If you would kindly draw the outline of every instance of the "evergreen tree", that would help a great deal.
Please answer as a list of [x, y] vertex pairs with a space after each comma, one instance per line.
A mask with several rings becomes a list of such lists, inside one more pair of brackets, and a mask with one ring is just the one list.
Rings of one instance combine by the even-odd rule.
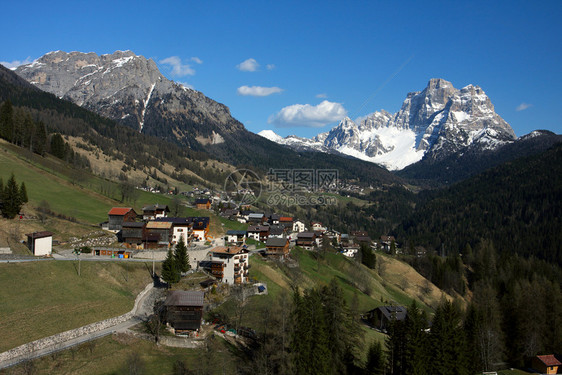
[[34, 131], [32, 150], [33, 152], [43, 156], [45, 153], [47, 144], [47, 137], [46, 128], [43, 122], [40, 121], [35, 124], [35, 133]]
[[65, 149], [65, 143], [62, 137], [59, 133], [57, 133], [51, 136], [50, 149], [52, 155], [60, 159], [64, 159], [66, 150]]
[[187, 248], [183, 239], [183, 236], [181, 236], [175, 248], [175, 262], [178, 272], [186, 272], [190, 269], [189, 258], [187, 251]]
[[22, 204], [27, 203], [28, 201], [28, 197], [25, 184], [26, 183], [22, 182], [20, 188], [20, 199]]
[[405, 323], [406, 334], [406, 349], [405, 372], [408, 374], [416, 375], [429, 374], [428, 363], [428, 356], [427, 352], [429, 341], [428, 334], [424, 331], [427, 326], [427, 318], [424, 311], [420, 310], [415, 300], [413, 300], [408, 310]]
[[167, 256], [165, 260], [162, 265], [162, 277], [164, 281], [170, 285], [178, 282], [180, 278], [180, 274], [177, 268], [175, 258], [171, 248], [169, 250]]
[[0, 137], [5, 139], [11, 143], [13, 139], [14, 128], [13, 111], [14, 113], [12, 104], [10, 100], [6, 100], [0, 107]]
[[6, 185], [4, 189], [3, 200], [3, 204], [2, 215], [7, 218], [12, 219], [18, 214], [20, 210], [22, 205], [20, 192], [16, 183], [14, 175], [12, 174]]
[[382, 349], [381, 342], [375, 341], [370, 345], [367, 357], [365, 372], [368, 375], [383, 375], [385, 367], [385, 360], [384, 353]]
[[4, 185], [3, 180], [0, 176], [0, 202], [3, 202], [4, 190]]
[[367, 243], [363, 242], [360, 245], [361, 256], [361, 260], [364, 265], [372, 269], [376, 269], [376, 256], [369, 245]]

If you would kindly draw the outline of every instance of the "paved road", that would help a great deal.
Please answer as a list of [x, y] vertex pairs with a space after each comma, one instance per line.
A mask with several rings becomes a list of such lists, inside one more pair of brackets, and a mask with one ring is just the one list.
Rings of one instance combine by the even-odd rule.
[[122, 332], [146, 320], [152, 313], [155, 300], [166, 291], [164, 289], [151, 287], [147, 293], [140, 298], [135, 310], [132, 318], [124, 322], [97, 332], [83, 335], [74, 339], [39, 350], [24, 358], [22, 357], [15, 358], [9, 361], [0, 362], [0, 369], [7, 368], [28, 360], [38, 358], [56, 352], [67, 349], [80, 344], [109, 335], [115, 332]]

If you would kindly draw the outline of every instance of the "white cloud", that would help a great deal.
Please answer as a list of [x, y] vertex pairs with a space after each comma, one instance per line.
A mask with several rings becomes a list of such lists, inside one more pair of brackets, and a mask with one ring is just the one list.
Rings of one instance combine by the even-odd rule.
[[322, 127], [330, 123], [341, 120], [348, 113], [340, 103], [330, 102], [326, 100], [315, 106], [308, 104], [296, 104], [282, 108], [279, 112], [270, 116], [267, 123], [273, 124], [278, 127], [295, 127], [299, 126], [304, 127]]
[[316, 98], [327, 98], [327, 94], [325, 93], [320, 93], [316, 95]]
[[172, 75], [177, 76], [181, 76], [194, 75], [195, 71], [190, 65], [186, 64], [182, 64], [180, 58], [176, 56], [171, 56], [160, 61], [161, 64], [171, 65], [172, 69]]
[[266, 67], [267, 70], [271, 70], [275, 69], [275, 65], [273, 64], [267, 64]]
[[245, 96], [259, 96], [261, 97], [283, 92], [284, 90], [278, 87], [274, 87], [248, 86], [242, 86], [237, 89], [237, 94]]
[[527, 109], [533, 106], [532, 104], [526, 103], [524, 102], [522, 103], [516, 107], [516, 111], [522, 111]]
[[191, 60], [192, 61], [198, 64], [202, 64], [203, 62], [200, 58], [196, 57], [192, 57]]
[[9, 69], [14, 69], [18, 67], [19, 66], [31, 63], [32, 61], [30, 57], [27, 57], [26, 59], [22, 61], [18, 60], [15, 60], [11, 62], [0, 61], [0, 64], [4, 66]]
[[237, 65], [237, 67], [240, 71], [253, 72], [257, 71], [260, 65], [255, 59], [251, 58], [250, 58]]

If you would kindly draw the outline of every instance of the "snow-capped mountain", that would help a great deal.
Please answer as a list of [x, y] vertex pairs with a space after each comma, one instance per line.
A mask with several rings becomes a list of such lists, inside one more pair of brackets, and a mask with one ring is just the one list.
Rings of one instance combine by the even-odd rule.
[[202, 93], [171, 81], [162, 75], [154, 61], [137, 55], [130, 51], [120, 51], [100, 56], [94, 53], [70, 52], [57, 51], [48, 53], [30, 64], [20, 66], [14, 71], [20, 76], [37, 87], [147, 134], [174, 138], [188, 145], [222, 143], [225, 133], [244, 129], [243, 125], [231, 117], [229, 109], [225, 105], [218, 103], [207, 97]]
[[471, 85], [458, 90], [449, 82], [442, 79], [431, 79], [423, 91], [409, 93], [400, 110], [395, 115], [382, 110], [371, 114], [356, 123], [347, 117], [327, 133], [322, 133], [310, 140], [291, 136], [283, 138], [270, 131], [265, 131], [258, 133], [271, 140], [295, 148], [305, 145], [309, 148], [323, 151], [327, 148], [338, 152], [383, 165], [392, 170], [401, 169], [424, 158], [438, 159], [469, 146], [491, 149], [512, 141], [516, 138], [512, 128], [496, 113], [490, 100], [480, 87]]

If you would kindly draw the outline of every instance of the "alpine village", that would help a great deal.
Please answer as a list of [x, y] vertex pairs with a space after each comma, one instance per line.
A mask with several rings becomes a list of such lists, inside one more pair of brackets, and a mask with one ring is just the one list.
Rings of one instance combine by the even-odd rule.
[[[185, 85], [167, 79], [153, 60], [126, 50], [107, 54], [55, 51], [11, 69], [0, 66], [0, 374], [314, 374], [562, 374], [562, 135], [542, 129], [517, 137], [482, 88], [473, 84], [460, 89], [444, 79], [428, 77], [428, 85], [408, 94], [397, 113], [382, 111], [354, 120], [343, 115], [334, 128], [313, 138], [281, 137], [271, 131], [254, 134], [231, 115], [228, 107]], [[380, 132], [393, 130], [402, 139], [411, 135], [413, 147], [406, 150], [388, 142]]]

